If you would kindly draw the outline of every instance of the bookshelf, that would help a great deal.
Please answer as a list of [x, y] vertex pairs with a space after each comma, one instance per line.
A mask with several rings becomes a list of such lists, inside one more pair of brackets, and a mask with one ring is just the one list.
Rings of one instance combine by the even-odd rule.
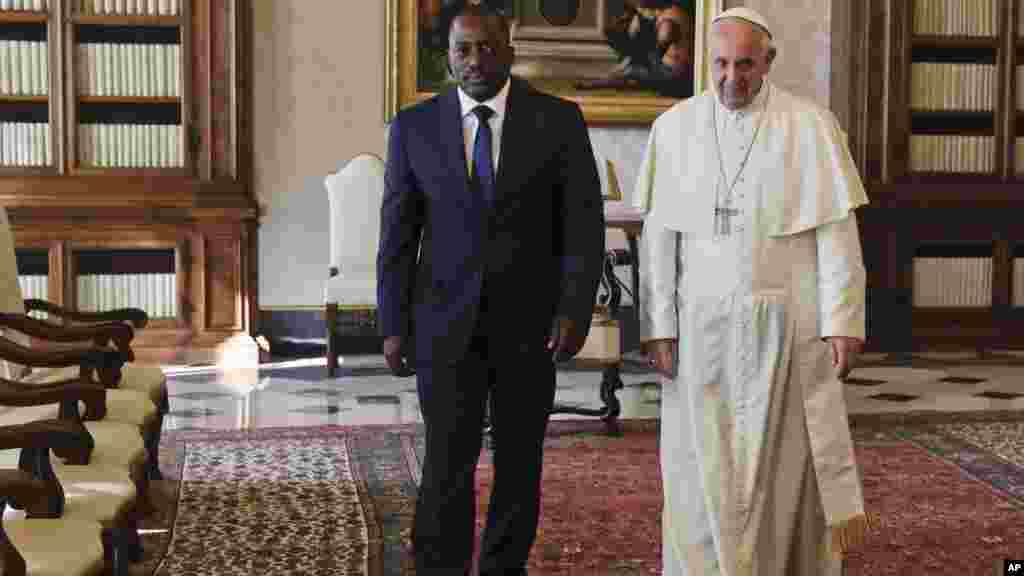
[[243, 0], [0, 0], [0, 202], [8, 209], [18, 248], [38, 261], [40, 249], [48, 255], [47, 281], [25, 276], [25, 286], [46, 286], [50, 301], [81, 310], [100, 310], [128, 304], [148, 310], [154, 320], [137, 338], [143, 355], [180, 355], [184, 341], [191, 359], [208, 359], [219, 342], [241, 333], [252, 333], [255, 327], [255, 253], [257, 209], [250, 187], [249, 3]]
[[[19, 2], [16, 10], [0, 12], [0, 170], [10, 171], [9, 167], [34, 173], [52, 172], [54, 150], [49, 119], [50, 91], [50, 58], [49, 15], [46, 2]], [[9, 4], [14, 8], [14, 0], [0, 0], [0, 5]]]
[[984, 356], [1003, 350], [1024, 348], [1024, 217], [1024, 99], [1024, 0], [870, 0], [851, 4], [849, 68], [851, 81], [850, 134], [852, 151], [867, 185], [871, 204], [860, 213], [862, 241], [868, 271], [870, 348], [904, 357], [923, 350], [972, 349]]

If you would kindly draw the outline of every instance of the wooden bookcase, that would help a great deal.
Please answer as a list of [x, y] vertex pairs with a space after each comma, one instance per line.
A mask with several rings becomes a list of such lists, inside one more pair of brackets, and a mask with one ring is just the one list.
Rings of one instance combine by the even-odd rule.
[[[253, 334], [256, 314], [256, 231], [258, 210], [251, 191], [249, 4], [247, 0], [0, 0], [0, 43], [0, 78], [15, 64], [29, 83], [0, 83], [0, 124], [33, 123], [33, 127], [0, 130], [0, 201], [8, 210], [25, 274], [39, 276], [41, 250], [48, 254], [46, 293], [48, 300], [74, 308], [101, 309], [125, 305], [145, 307], [154, 320], [136, 339], [143, 355], [209, 358], [217, 344], [240, 333]], [[141, 274], [159, 274], [159, 288], [146, 288]], [[4, 149], [24, 151], [3, 156]]]
[[849, 4], [851, 47], [847, 63], [851, 89], [849, 130], [853, 152], [868, 188], [871, 203], [860, 212], [862, 238], [868, 272], [869, 348], [903, 355], [926, 349], [974, 349], [983, 354], [996, 350], [1024, 348], [1024, 74], [1024, 0], [867, 0]]

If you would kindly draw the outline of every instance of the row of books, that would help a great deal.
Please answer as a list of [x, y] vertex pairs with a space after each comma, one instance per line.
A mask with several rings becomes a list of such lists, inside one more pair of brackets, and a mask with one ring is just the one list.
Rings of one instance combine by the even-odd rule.
[[172, 318], [177, 316], [177, 286], [175, 274], [143, 273], [145, 274], [102, 274], [78, 275], [77, 280], [77, 300], [78, 308], [83, 311], [103, 311], [128, 307], [139, 308], [145, 311], [152, 318]]
[[33, 299], [48, 300], [48, 281], [49, 279], [47, 275], [18, 275], [18, 281], [22, 298], [25, 299]]
[[0, 0], [0, 11], [27, 11], [42, 12], [48, 10], [49, 6], [48, 0]]
[[[79, 13], [91, 15], [126, 15], [149, 16], [171, 16], [180, 14], [182, 2], [186, 0], [77, 0], [76, 7]], [[0, 0], [0, 11], [21, 11], [44, 12], [49, 10], [49, 0]]]
[[185, 0], [79, 0], [79, 10], [81, 14], [98, 15], [143, 15], [147, 16], [176, 15], [180, 13], [181, 3]]
[[988, 173], [994, 171], [995, 154], [994, 149], [994, 138], [990, 136], [911, 134], [910, 139], [909, 170], [916, 172], [981, 173]]
[[82, 44], [78, 46], [79, 58], [77, 73], [80, 93], [88, 95], [109, 96], [158, 97], [181, 97], [181, 46], [176, 44]]
[[48, 43], [42, 42], [15, 40], [0, 40], [0, 94], [9, 95], [47, 95], [49, 91], [49, 58]]
[[[923, 62], [916, 62], [911, 65], [911, 108], [919, 110], [979, 110], [990, 111], [994, 109], [999, 86], [995, 66], [982, 64], [958, 64]], [[1024, 99], [1024, 90], [1019, 93]]]
[[913, 33], [920, 35], [955, 35], [978, 36], [995, 36], [999, 30], [998, 21], [1002, 2], [995, 0], [913, 0]]
[[137, 168], [145, 167], [162, 168], [182, 167], [184, 163], [182, 126], [176, 125], [127, 124], [84, 124], [79, 126], [79, 162], [85, 166]]
[[0, 127], [0, 166], [12, 166], [21, 167], [44, 166], [52, 165], [52, 152], [49, 123], [29, 123], [1, 122]]
[[992, 303], [992, 284], [993, 262], [992, 258], [976, 257], [957, 257], [955, 258], [915, 258], [913, 262], [913, 304], [917, 307], [990, 307]]

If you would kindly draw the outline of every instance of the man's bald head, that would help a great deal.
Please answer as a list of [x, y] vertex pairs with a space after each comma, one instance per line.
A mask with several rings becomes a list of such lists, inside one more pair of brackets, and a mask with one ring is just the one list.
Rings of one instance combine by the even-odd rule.
[[748, 106], [756, 97], [776, 55], [776, 51], [767, 30], [748, 20], [737, 17], [728, 17], [717, 20], [711, 27], [711, 42], [712, 71], [718, 98], [725, 107], [735, 110]]

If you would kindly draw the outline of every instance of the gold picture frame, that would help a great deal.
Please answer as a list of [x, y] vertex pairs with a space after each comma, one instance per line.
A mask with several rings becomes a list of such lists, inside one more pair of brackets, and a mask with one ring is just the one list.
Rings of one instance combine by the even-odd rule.
[[[419, 18], [420, 0], [386, 0], [386, 26], [385, 123], [389, 121], [400, 109], [437, 95], [437, 91], [419, 89]], [[679, 99], [622, 90], [617, 94], [594, 94], [579, 90], [552, 91], [558, 95], [574, 101], [580, 105], [589, 125], [647, 125]], [[708, 86], [709, 66], [707, 55], [707, 37], [712, 18], [722, 10], [723, 0], [692, 0], [693, 12], [693, 93], [698, 94]], [[548, 43], [537, 41], [534, 45], [557, 46], [557, 29], [535, 31]], [[580, 33], [570, 30], [565, 33], [570, 42]], [[543, 50], [553, 53], [551, 48], [541, 48], [539, 58], [544, 59]], [[517, 57], [525, 51], [517, 44]]]

